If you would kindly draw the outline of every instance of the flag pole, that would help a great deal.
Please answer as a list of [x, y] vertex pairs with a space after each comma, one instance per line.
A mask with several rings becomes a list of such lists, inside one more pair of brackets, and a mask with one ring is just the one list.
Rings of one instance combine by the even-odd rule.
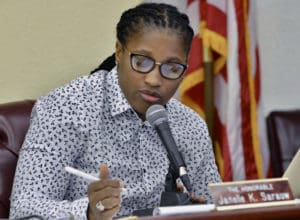
[[204, 81], [204, 94], [205, 100], [204, 104], [205, 112], [205, 118], [212, 141], [213, 144], [214, 142], [214, 83], [213, 70], [212, 53], [209, 47], [203, 45], [203, 51]]

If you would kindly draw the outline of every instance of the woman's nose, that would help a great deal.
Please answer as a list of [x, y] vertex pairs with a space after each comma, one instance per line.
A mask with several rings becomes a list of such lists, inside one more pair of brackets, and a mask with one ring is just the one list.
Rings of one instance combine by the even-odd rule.
[[163, 80], [161, 75], [160, 72], [159, 65], [156, 65], [154, 69], [148, 73], [146, 74], [145, 78], [145, 82], [150, 85], [154, 87], [161, 86], [162, 84], [162, 80]]

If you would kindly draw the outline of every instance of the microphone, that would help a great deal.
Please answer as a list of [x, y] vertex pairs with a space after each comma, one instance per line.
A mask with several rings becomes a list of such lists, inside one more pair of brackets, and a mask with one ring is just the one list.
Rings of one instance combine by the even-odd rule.
[[169, 159], [171, 163], [174, 167], [178, 173], [180, 178], [188, 192], [190, 193], [192, 192], [192, 188], [189, 177], [188, 176], [186, 166], [182, 156], [177, 147], [169, 126], [167, 112], [163, 106], [158, 104], [156, 104], [149, 107], [146, 112], [146, 119], [156, 130], [167, 151]]

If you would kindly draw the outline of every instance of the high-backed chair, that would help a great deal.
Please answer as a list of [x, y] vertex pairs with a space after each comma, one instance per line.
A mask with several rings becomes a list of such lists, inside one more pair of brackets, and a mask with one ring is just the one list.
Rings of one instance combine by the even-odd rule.
[[274, 111], [269, 114], [267, 118], [267, 122], [268, 138], [270, 147], [271, 159], [273, 175], [275, 177], [281, 177], [297, 151], [300, 147], [300, 109], [296, 110]]
[[24, 140], [25, 135], [28, 129], [30, 118], [30, 114], [35, 101], [31, 100], [25, 100], [23, 101], [13, 102], [2, 104], [0, 104], [0, 218], [8, 218], [10, 202], [9, 199], [11, 191], [19, 150]]

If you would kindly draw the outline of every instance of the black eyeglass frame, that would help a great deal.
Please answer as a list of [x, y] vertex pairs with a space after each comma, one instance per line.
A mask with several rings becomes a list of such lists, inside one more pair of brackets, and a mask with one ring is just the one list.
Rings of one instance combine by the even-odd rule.
[[[131, 68], [135, 71], [139, 73], [146, 74], [152, 71], [155, 67], [157, 64], [159, 67], [159, 71], [161, 76], [166, 79], [171, 80], [176, 80], [180, 78], [185, 72], [188, 66], [181, 63], [173, 62], [156, 62], [156, 60], [151, 57], [144, 55], [130, 52], [130, 51], [126, 49], [127, 50], [130, 57], [130, 62]], [[153, 65], [151, 69], [147, 71], [141, 71], [134, 68], [133, 63], [133, 57], [135, 56], [141, 56], [146, 58], [152, 61], [153, 61]], [[162, 66], [165, 64], [172, 64], [170, 63], [179, 65], [184, 68], [182, 68], [182, 73], [175, 78], [171, 78], [166, 76], [162, 73]]]

